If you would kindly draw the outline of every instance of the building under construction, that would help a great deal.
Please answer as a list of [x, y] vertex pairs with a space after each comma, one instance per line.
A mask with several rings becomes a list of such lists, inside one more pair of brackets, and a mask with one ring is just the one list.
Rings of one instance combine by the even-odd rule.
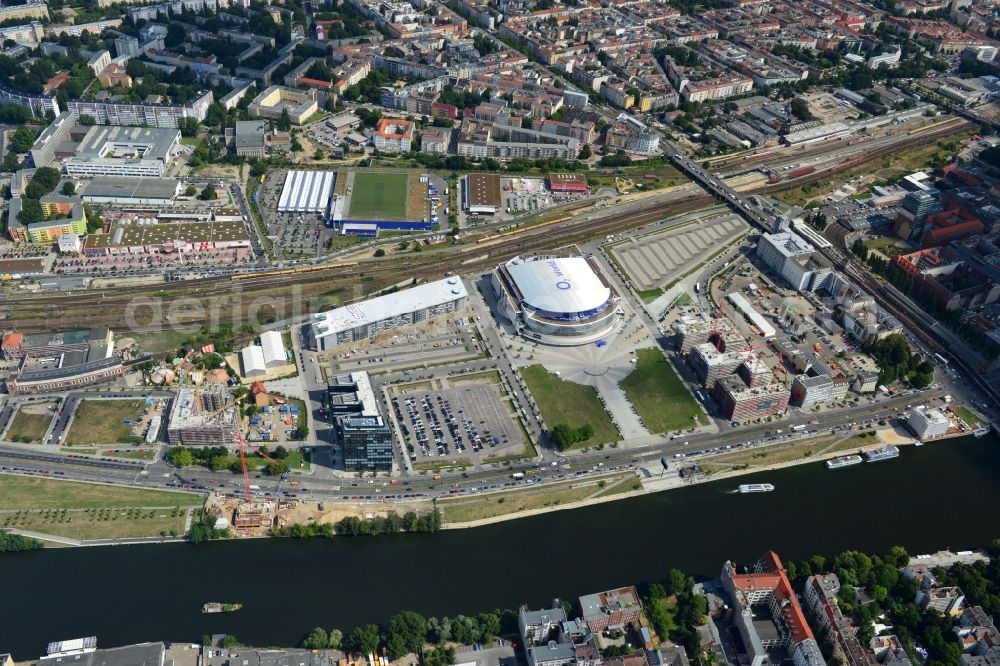
[[199, 388], [183, 388], [178, 391], [171, 407], [168, 424], [168, 442], [173, 445], [228, 445], [236, 443], [239, 425], [238, 408], [224, 383], [210, 382]]
[[271, 502], [241, 502], [235, 507], [232, 525], [238, 529], [265, 527], [269, 528], [273, 523], [275, 512], [275, 505]]

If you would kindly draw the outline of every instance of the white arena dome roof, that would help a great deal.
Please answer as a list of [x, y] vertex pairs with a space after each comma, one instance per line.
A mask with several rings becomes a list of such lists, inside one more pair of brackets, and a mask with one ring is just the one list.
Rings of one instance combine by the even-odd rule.
[[611, 291], [594, 272], [586, 259], [581, 257], [559, 257], [548, 259], [542, 259], [520, 263], [508, 263], [506, 267], [508, 273], [515, 282], [524, 299], [524, 304], [537, 310], [561, 314], [580, 313], [602, 308], [611, 297]]

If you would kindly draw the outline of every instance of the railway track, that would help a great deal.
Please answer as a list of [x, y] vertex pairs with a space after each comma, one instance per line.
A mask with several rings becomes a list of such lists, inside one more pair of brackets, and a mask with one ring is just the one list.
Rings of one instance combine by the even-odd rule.
[[[485, 269], [510, 256], [564, 247], [596, 238], [638, 229], [671, 216], [705, 207], [716, 200], [705, 192], [655, 203], [624, 213], [589, 219], [585, 216], [571, 216], [558, 224], [535, 228], [529, 226], [515, 234], [497, 239], [481, 249], [470, 245], [457, 253], [452, 246], [401, 258], [367, 259], [352, 263], [309, 267], [303, 270], [267, 271], [258, 274], [226, 275], [151, 286], [147, 285], [34, 296], [20, 296], [0, 303], [0, 314], [6, 327], [34, 331], [121, 325], [125, 309], [144, 299], [163, 310], [177, 310], [176, 316], [147, 322], [150, 328], [182, 324], [189, 328], [216, 321], [243, 323], [245, 302], [256, 296], [271, 296], [302, 315], [308, 312], [309, 301], [324, 295], [346, 292], [346, 303], [411, 278], [426, 279], [446, 272], [467, 273]], [[879, 147], [864, 156], [866, 162], [960, 131], [973, 123], [959, 121], [910, 136], [894, 144]], [[829, 178], [825, 169], [792, 181], [767, 184], [744, 193], [749, 194], [776, 193]], [[197, 311], [197, 303], [215, 302], [200, 315], [190, 315], [183, 300]], [[365, 287], [360, 293], [347, 291], [360, 285]]]

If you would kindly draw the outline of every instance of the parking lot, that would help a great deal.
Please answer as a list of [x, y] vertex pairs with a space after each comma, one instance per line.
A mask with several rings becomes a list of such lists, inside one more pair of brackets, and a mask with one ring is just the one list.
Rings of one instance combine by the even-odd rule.
[[268, 237], [271, 239], [276, 252], [280, 253], [281, 258], [291, 259], [321, 255], [329, 245], [330, 239], [335, 235], [335, 231], [326, 227], [322, 214], [309, 212], [277, 212], [277, 206], [287, 172], [283, 169], [270, 172], [258, 191], [258, 205], [267, 228]]
[[398, 372], [406, 369], [478, 358], [484, 354], [475, 335], [475, 331], [465, 318], [449, 319], [444, 317], [423, 322], [418, 326], [407, 326], [370, 341], [359, 341], [331, 355], [330, 359], [337, 372], [367, 371], [373, 374], [384, 372]]
[[484, 381], [433, 390], [424, 388], [411, 391], [404, 391], [392, 397], [392, 406], [409, 459], [417, 465], [424, 461], [433, 462], [438, 458], [465, 459], [475, 466], [488, 456], [500, 457], [522, 453], [524, 444], [522, 432], [511, 416], [498, 386]]
[[626, 240], [611, 247], [610, 252], [637, 289], [646, 290], [656, 288], [686, 272], [693, 266], [699, 265], [722, 248], [729, 246], [748, 231], [748, 226], [742, 219], [727, 212], [720, 215], [715, 215], [711, 220], [695, 218], [692, 222], [670, 229]]

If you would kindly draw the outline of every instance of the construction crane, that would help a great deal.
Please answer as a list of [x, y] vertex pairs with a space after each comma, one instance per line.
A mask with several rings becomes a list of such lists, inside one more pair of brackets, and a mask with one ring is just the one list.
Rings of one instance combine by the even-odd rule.
[[724, 351], [724, 337], [721, 328], [721, 322], [725, 317], [723, 309], [722, 301], [720, 300], [717, 305], [718, 305], [717, 313], [713, 320], [712, 328], [710, 332], [709, 339], [714, 345], [718, 351], [723, 352]]
[[[253, 500], [245, 450], [246, 446], [246, 442], [239, 430], [238, 423], [236, 429], [233, 433], [234, 438], [238, 444], [242, 470], [246, 502], [250, 504]], [[205, 419], [208, 420], [229, 409], [234, 408], [238, 408], [242, 398], [238, 396], [228, 403], [204, 416]]]

